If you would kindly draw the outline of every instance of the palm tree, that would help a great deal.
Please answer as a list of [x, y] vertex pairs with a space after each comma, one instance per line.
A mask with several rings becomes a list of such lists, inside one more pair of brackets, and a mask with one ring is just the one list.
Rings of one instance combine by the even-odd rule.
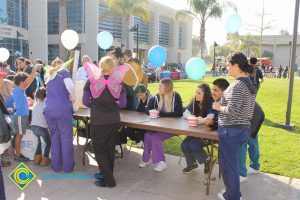
[[238, 48], [239, 51], [246, 50], [247, 50], [247, 56], [249, 57], [254, 56], [258, 56], [260, 54], [260, 50], [259, 47], [260, 41], [259, 37], [248, 34], [240, 39], [241, 41], [241, 43], [239, 47]]
[[200, 55], [202, 58], [204, 53], [205, 37], [205, 27], [206, 23], [209, 18], [218, 18], [222, 16], [222, 10], [221, 6], [218, 2], [217, 0], [187, 0], [187, 1], [189, 5], [189, 10], [179, 10], [176, 14], [177, 17], [187, 15], [191, 16], [197, 20], [199, 22], [200, 26]]
[[128, 30], [129, 32], [130, 18], [132, 16], [136, 16], [147, 22], [150, 20], [150, 14], [146, 8], [147, 4], [148, 4], [148, 0], [105, 0], [106, 3], [108, 7], [108, 12], [104, 13], [101, 18], [104, 18], [108, 16], [112, 16], [125, 17], [125, 26], [127, 30], [126, 32], [127, 36], [127, 40], [126, 42], [127, 48], [129, 48], [129, 44], [130, 36]]

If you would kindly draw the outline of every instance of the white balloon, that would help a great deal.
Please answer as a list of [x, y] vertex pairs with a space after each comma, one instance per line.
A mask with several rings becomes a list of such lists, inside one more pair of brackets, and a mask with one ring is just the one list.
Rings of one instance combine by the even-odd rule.
[[7, 61], [10, 55], [9, 51], [5, 48], [0, 48], [0, 62], [4, 62]]
[[74, 49], [77, 45], [79, 41], [79, 37], [76, 31], [72, 30], [65, 30], [61, 35], [61, 41], [64, 47], [69, 50]]

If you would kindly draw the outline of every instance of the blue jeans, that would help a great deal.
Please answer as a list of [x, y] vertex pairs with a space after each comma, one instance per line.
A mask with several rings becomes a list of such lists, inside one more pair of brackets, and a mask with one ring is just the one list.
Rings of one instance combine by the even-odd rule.
[[46, 144], [43, 157], [49, 157], [49, 154], [51, 145], [51, 141], [49, 131], [47, 128], [39, 127], [41, 126], [36, 126], [32, 125], [31, 128], [31, 129], [36, 136], [37, 136], [38, 140], [38, 144], [37, 149], [35, 153], [41, 155], [42, 153], [41, 140], [40, 138], [42, 137]]
[[238, 163], [238, 156], [241, 145], [246, 142], [249, 136], [250, 132], [250, 128], [231, 128], [219, 127], [218, 131], [219, 139], [220, 166], [220, 168], [225, 186], [226, 187], [226, 191], [223, 195], [226, 200], [240, 200], [241, 193], [240, 192], [239, 172]]
[[259, 155], [260, 157], [258, 139], [258, 135], [256, 135], [256, 138], [249, 137], [248, 141], [241, 146], [239, 156], [239, 171], [241, 176], [246, 177], [247, 175], [246, 161], [247, 153], [247, 144], [248, 146], [248, 152], [250, 160], [250, 167], [256, 170], [260, 170]]
[[1, 160], [1, 154], [0, 156], [0, 200], [5, 200], [6, 199], [5, 195], [5, 191], [3, 177], [2, 171]]
[[181, 145], [181, 148], [185, 156], [187, 164], [188, 167], [193, 165], [196, 161], [197, 160], [199, 164], [201, 164], [205, 162], [208, 157], [203, 148], [205, 145], [204, 141], [202, 139], [193, 137], [187, 136], [184, 140]]

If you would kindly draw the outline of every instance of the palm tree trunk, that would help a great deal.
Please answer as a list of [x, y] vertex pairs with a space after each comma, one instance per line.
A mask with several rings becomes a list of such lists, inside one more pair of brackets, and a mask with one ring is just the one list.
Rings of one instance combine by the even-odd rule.
[[205, 21], [206, 20], [202, 19], [200, 27], [200, 56], [202, 59], [204, 54], [204, 50], [205, 40], [204, 42], [205, 36]]

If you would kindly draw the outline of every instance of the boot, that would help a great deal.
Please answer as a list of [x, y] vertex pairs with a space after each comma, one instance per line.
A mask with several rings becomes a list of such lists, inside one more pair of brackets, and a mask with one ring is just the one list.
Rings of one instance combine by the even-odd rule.
[[40, 165], [42, 166], [46, 166], [50, 164], [50, 159], [47, 157], [43, 157], [41, 162]]
[[35, 154], [34, 157], [34, 162], [37, 166], [38, 165], [41, 163], [42, 159], [42, 155], [38, 154]]

